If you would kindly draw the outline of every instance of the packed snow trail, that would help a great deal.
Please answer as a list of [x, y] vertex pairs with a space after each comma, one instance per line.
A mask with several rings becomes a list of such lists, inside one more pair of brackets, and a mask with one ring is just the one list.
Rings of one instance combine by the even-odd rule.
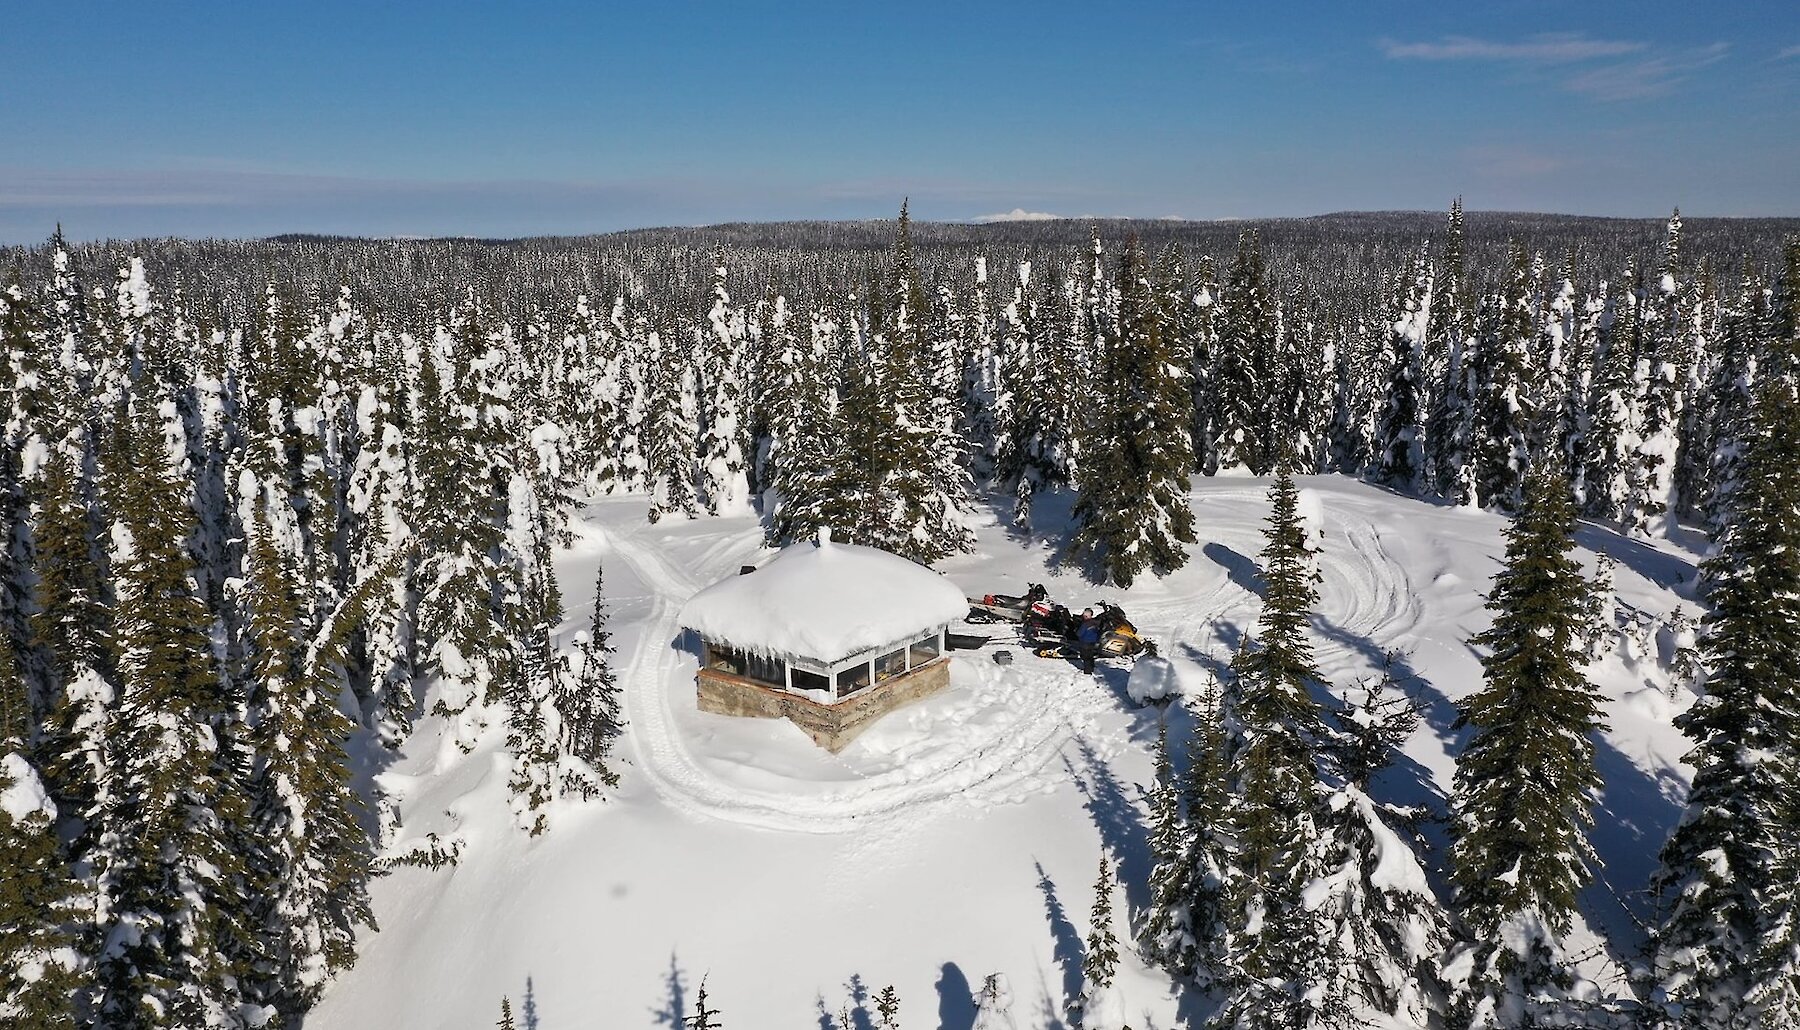
[[[944, 706], [934, 697], [939, 719], [930, 732], [901, 739], [888, 755], [888, 768], [860, 780], [823, 782], [756, 770], [757, 786], [721, 774], [720, 769], [698, 759], [685, 738], [673, 705], [694, 698], [688, 654], [679, 648], [678, 607], [701, 586], [657, 547], [630, 533], [594, 526], [609, 547], [653, 593], [652, 607], [634, 656], [621, 676], [637, 769], [674, 808], [693, 816], [788, 832], [835, 833], [901, 816], [916, 820], [920, 807], [949, 802], [978, 809], [1020, 801], [1051, 789], [1062, 776], [1056, 763], [1067, 741], [1092, 731], [1094, 715], [1110, 702], [1092, 680], [1073, 674], [1023, 674], [963, 661], [952, 667], [954, 684], [977, 684], [982, 703], [970, 709]], [[888, 715], [884, 721], [904, 726], [921, 717], [916, 704]], [[707, 552], [708, 561], [728, 549], [716, 545]]]

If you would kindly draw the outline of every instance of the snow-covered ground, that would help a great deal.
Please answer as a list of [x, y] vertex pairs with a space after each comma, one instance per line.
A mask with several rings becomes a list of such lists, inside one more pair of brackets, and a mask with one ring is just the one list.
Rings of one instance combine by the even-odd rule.
[[[1143, 803], [1160, 709], [1132, 704], [1122, 664], [1091, 678], [1013, 645], [1013, 664], [997, 665], [986, 651], [957, 653], [950, 690], [890, 715], [834, 757], [785, 721], [732, 719], [696, 711], [694, 644], [677, 629], [676, 610], [695, 591], [769, 555], [751, 517], [647, 524], [643, 499], [597, 498], [578, 525], [579, 540], [558, 562], [571, 633], [588, 624], [595, 565], [602, 562], [629, 728], [621, 746], [623, 786], [606, 802], [558, 804], [549, 834], [532, 840], [513, 828], [494, 742], [465, 756], [427, 718], [379, 782], [404, 819], [391, 849], [431, 834], [460, 844], [460, 863], [434, 871], [403, 867], [373, 885], [380, 932], [366, 936], [358, 964], [335, 984], [307, 1023], [312, 1029], [490, 1027], [506, 994], [524, 1026], [547, 1030], [679, 1026], [701, 981], [733, 1030], [782, 1030], [869, 1025], [876, 990], [897, 987], [904, 1027], [968, 1030], [974, 994], [990, 972], [1007, 974], [1019, 1028], [1063, 1026], [1065, 999], [1076, 990], [1096, 862], [1103, 850], [1123, 866], [1117, 933], [1129, 941], [1149, 868]], [[1390, 649], [1404, 689], [1428, 707], [1403, 761], [1376, 784], [1382, 798], [1442, 805], [1457, 748], [1453, 702], [1479, 684], [1479, 662], [1464, 642], [1489, 622], [1481, 599], [1503, 551], [1504, 518], [1407, 499], [1342, 477], [1303, 479], [1322, 534], [1322, 605], [1313, 630], [1323, 668], [1339, 689], [1377, 670]], [[977, 551], [938, 566], [966, 593], [1017, 592], [1040, 580], [1065, 604], [1115, 599], [1172, 662], [1184, 689], [1199, 685], [1253, 626], [1266, 482], [1241, 478], [1196, 480], [1193, 501], [1200, 540], [1186, 569], [1123, 591], [1097, 587], [1054, 563], [1068, 498], [1041, 499], [1035, 517], [1056, 533], [1016, 533], [1002, 518], [983, 517]], [[1684, 787], [1683, 741], [1669, 721], [1691, 698], [1669, 686], [1667, 634], [1595, 664], [1612, 726], [1598, 752], [1607, 787], [1596, 817], [1601, 877], [1583, 899], [1596, 938], [1626, 956], [1638, 943], [1632, 916]], [[1621, 608], [1659, 618], [1690, 601], [1695, 553], [1582, 526], [1583, 557], [1612, 554]], [[1119, 980], [1134, 1027], [1169, 1027], [1202, 1006], [1127, 956]], [[1589, 971], [1605, 983], [1617, 974], [1599, 945]]]

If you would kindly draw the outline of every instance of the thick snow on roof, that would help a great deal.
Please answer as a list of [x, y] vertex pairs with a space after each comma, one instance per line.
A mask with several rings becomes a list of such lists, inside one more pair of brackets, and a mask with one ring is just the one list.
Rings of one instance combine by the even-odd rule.
[[871, 649], [900, 642], [963, 617], [968, 601], [950, 581], [921, 565], [877, 548], [822, 541], [785, 547], [769, 564], [752, 573], [724, 580], [693, 595], [679, 613], [679, 624], [709, 640], [750, 651], [831, 662]]

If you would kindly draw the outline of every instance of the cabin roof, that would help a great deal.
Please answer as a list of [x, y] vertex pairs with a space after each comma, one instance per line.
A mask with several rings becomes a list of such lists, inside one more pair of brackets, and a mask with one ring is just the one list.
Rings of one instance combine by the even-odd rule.
[[791, 545], [758, 570], [721, 581], [694, 594], [680, 610], [679, 624], [712, 642], [756, 653], [831, 663], [868, 650], [902, 642], [955, 621], [968, 611], [963, 593], [940, 574], [900, 556], [876, 548], [832, 542], [822, 532], [820, 541]]

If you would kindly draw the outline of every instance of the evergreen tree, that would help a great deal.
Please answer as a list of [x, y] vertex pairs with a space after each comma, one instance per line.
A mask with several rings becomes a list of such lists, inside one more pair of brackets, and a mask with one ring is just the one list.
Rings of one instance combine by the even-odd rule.
[[1075, 512], [1078, 527], [1069, 548], [1070, 556], [1094, 568], [1102, 579], [1128, 587], [1144, 570], [1167, 574], [1187, 563], [1185, 545], [1195, 541], [1187, 482], [1193, 465], [1189, 434], [1191, 396], [1182, 365], [1175, 361], [1169, 341], [1169, 313], [1153, 286], [1135, 237], [1128, 245], [1121, 266], [1117, 315], [1118, 335], [1108, 339], [1102, 355], [1102, 385], [1086, 435], [1085, 460]]
[[970, 1030], [1017, 1030], [1011, 1015], [1012, 994], [1006, 977], [1002, 974], [990, 974], [985, 979], [980, 993], [975, 1000], [976, 1010]]
[[1083, 979], [1082, 990], [1074, 1005], [1079, 1025], [1084, 1030], [1120, 1030], [1124, 1010], [1114, 991], [1114, 982], [1119, 959], [1118, 940], [1113, 928], [1112, 894], [1114, 875], [1106, 856], [1102, 853], [1095, 888], [1095, 899], [1090, 917], [1090, 928], [1086, 939], [1082, 965]]
[[563, 793], [576, 793], [586, 798], [598, 792], [601, 786], [617, 786], [618, 776], [608, 763], [612, 748], [625, 729], [621, 709], [621, 691], [606, 656], [612, 653], [604, 588], [604, 566], [596, 568], [593, 609], [589, 631], [576, 639], [580, 663], [578, 671], [563, 674], [555, 701], [562, 733], [560, 744], [562, 754], [573, 760], [563, 779]]
[[508, 996], [503, 996], [502, 1001], [500, 1018], [496, 1025], [499, 1030], [516, 1030], [516, 1025]]
[[1800, 844], [1796, 783], [1800, 783], [1800, 565], [1800, 497], [1792, 471], [1793, 454], [1800, 453], [1800, 405], [1792, 382], [1766, 382], [1756, 396], [1753, 433], [1743, 456], [1732, 514], [1705, 569], [1710, 610], [1703, 620], [1702, 646], [1707, 672], [1704, 696], [1676, 722], [1696, 745], [1687, 758], [1696, 771], [1684, 816], [1666, 844], [1653, 886], [1660, 903], [1652, 938], [1653, 994], [1668, 1025], [1680, 1027], [1776, 1027], [1800, 1022], [1800, 916], [1795, 873]]
[[1226, 750], [1227, 813], [1230, 847], [1226, 855], [1226, 932], [1218, 953], [1207, 958], [1207, 977], [1226, 991], [1216, 1025], [1241, 1029], [1361, 1026], [1373, 1011], [1423, 1021], [1431, 1012], [1435, 990], [1429, 966], [1444, 935], [1438, 908], [1410, 846], [1388, 824], [1395, 814], [1382, 809], [1348, 779], [1336, 761], [1313, 692], [1324, 687], [1304, 631], [1317, 598], [1313, 554], [1298, 512], [1298, 492], [1284, 463], [1274, 484], [1264, 560], [1265, 605], [1258, 622], [1259, 647], [1239, 650], [1223, 708], [1231, 734]]
[[1266, 474], [1275, 463], [1274, 443], [1260, 432], [1270, 421], [1266, 376], [1271, 369], [1279, 311], [1278, 304], [1268, 280], [1257, 232], [1249, 229], [1239, 236], [1237, 251], [1225, 283], [1218, 325], [1219, 337], [1211, 374], [1211, 453], [1216, 456], [1216, 470], [1242, 467], [1257, 475]]
[[707, 989], [707, 980], [703, 977], [696, 994], [695, 1013], [684, 1021], [689, 1030], [721, 1030], [723, 1024], [717, 1021], [718, 1010], [710, 1008]]
[[23, 1027], [51, 1027], [75, 1025], [73, 996], [79, 985], [76, 931], [82, 921], [78, 905], [82, 897], [55, 831], [58, 812], [38, 772], [26, 756], [32, 730], [28, 689], [10, 641], [0, 636], [0, 1024]]
[[1536, 305], [1539, 292], [1533, 279], [1533, 265], [1523, 247], [1515, 243], [1512, 248], [1511, 273], [1503, 293], [1489, 299], [1480, 317], [1481, 333], [1471, 367], [1474, 384], [1474, 463], [1475, 496], [1481, 505], [1511, 511], [1518, 506], [1527, 462], [1531, 428], [1537, 415], [1531, 404], [1529, 350], [1536, 336]]
[[1375, 430], [1376, 474], [1382, 481], [1403, 490], [1414, 490], [1426, 468], [1426, 444], [1423, 425], [1427, 404], [1424, 379], [1431, 301], [1433, 293], [1431, 266], [1423, 248], [1414, 263], [1414, 272], [1397, 298], [1384, 355], [1387, 383]]
[[121, 692], [109, 751], [112, 763], [105, 808], [88, 816], [103, 828], [90, 855], [104, 898], [90, 1007], [96, 1019], [108, 1026], [229, 1025], [238, 1010], [240, 990], [222, 945], [244, 936], [245, 901], [234, 893], [241, 865], [232, 843], [243, 838], [244, 802], [229, 786], [235, 759], [222, 737], [233, 708], [212, 668], [205, 607], [194, 594], [184, 542], [192, 527], [192, 516], [155, 420], [140, 418], [131, 424], [128, 455], [108, 473], [116, 485], [111, 507], [118, 513], [114, 562], [121, 584], [119, 635]]
[[1583, 513], [1598, 518], [1622, 519], [1630, 488], [1631, 461], [1637, 446], [1638, 413], [1630, 352], [1637, 310], [1635, 267], [1628, 269], [1621, 292], [1609, 295], [1602, 283], [1602, 310], [1596, 336], [1596, 349], [1590, 362], [1593, 370], [1589, 392], [1588, 423], [1582, 455]]
[[1495, 621], [1470, 641], [1483, 649], [1484, 686], [1463, 701], [1456, 725], [1475, 732], [1457, 763], [1450, 857], [1457, 909], [1466, 937], [1449, 963], [1460, 988], [1453, 1014], [1459, 1026], [1529, 1026], [1564, 1004], [1573, 979], [1560, 950], [1593, 854], [1587, 838], [1594, 792], [1600, 787], [1593, 735], [1604, 727], [1596, 690], [1586, 678], [1583, 641], [1590, 588], [1572, 554], [1574, 516], [1567, 480], [1546, 460], [1527, 477], [1522, 506], [1507, 533], [1506, 559], [1486, 603]]
[[654, 329], [649, 332], [646, 345], [652, 386], [646, 413], [645, 470], [653, 495], [648, 517], [652, 523], [672, 514], [690, 518], [700, 515], [699, 487], [696, 475], [699, 430], [698, 385], [695, 357], [677, 342], [677, 337]]
[[899, 1024], [898, 1020], [899, 1000], [897, 993], [892, 985], [887, 985], [879, 992], [876, 998], [877, 1013], [880, 1019], [880, 1030], [898, 1030]]
[[1461, 197], [1455, 198], [1446, 223], [1443, 258], [1439, 273], [1434, 279], [1426, 349], [1428, 378], [1438, 384], [1434, 391], [1426, 435], [1428, 477], [1433, 490], [1459, 504], [1474, 503], [1471, 478], [1473, 395], [1469, 388], [1467, 352], [1470, 344], [1468, 282], [1465, 262], [1466, 242]]
[[1077, 372], [1072, 366], [1072, 354], [1057, 331], [1055, 283], [1047, 278], [1035, 297], [1031, 286], [1032, 264], [1022, 261], [1018, 268], [1019, 283], [1005, 313], [1008, 328], [1000, 371], [1001, 397], [995, 479], [1011, 488], [1015, 499], [1013, 514], [1014, 525], [1029, 527], [1033, 502], [1040, 492], [1069, 484], [1075, 453], [1075, 411], [1069, 402]]
[[252, 527], [246, 564], [248, 613], [244, 623], [250, 640], [249, 742], [254, 759], [249, 784], [252, 827], [246, 873], [250, 891], [251, 988], [258, 1000], [293, 1019], [317, 1001], [328, 977], [352, 964], [357, 927], [374, 924], [367, 896], [369, 843], [358, 819], [360, 804], [351, 786], [344, 746], [354, 726], [337, 705], [340, 688], [326, 672], [336, 640], [308, 641], [294, 574], [276, 545], [260, 512]]
[[1154, 767], [1154, 783], [1149, 792], [1150, 828], [1148, 843], [1154, 864], [1150, 879], [1151, 906], [1137, 937], [1140, 950], [1147, 960], [1168, 970], [1171, 974], [1184, 977], [1193, 973], [1198, 940], [1192, 922], [1192, 834], [1182, 814], [1180, 786], [1176, 783], [1169, 755], [1168, 725], [1166, 720], [1159, 722]]
[[711, 515], [739, 515], [749, 512], [750, 494], [748, 479], [749, 463], [743, 450], [749, 424], [743, 391], [747, 368], [747, 327], [742, 311], [733, 307], [726, 285], [726, 269], [722, 254], [715, 257], [713, 300], [704, 345], [711, 392], [704, 436], [700, 443], [703, 458], [701, 490]]

